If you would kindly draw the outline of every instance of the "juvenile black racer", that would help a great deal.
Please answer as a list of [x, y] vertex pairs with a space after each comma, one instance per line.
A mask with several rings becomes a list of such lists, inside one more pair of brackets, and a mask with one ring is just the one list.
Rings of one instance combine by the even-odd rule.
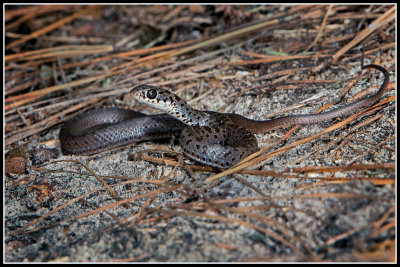
[[381, 71], [384, 75], [384, 80], [379, 90], [375, 94], [350, 104], [339, 107], [327, 112], [317, 114], [291, 115], [264, 121], [252, 120], [236, 114], [228, 113], [219, 113], [208, 111], [201, 111], [191, 107], [177, 95], [158, 87], [149, 85], [141, 85], [134, 87], [131, 91], [131, 95], [137, 100], [164, 111], [169, 114], [147, 115], [126, 109], [110, 108], [98, 109], [81, 114], [65, 123], [61, 129], [59, 135], [62, 151], [65, 154], [90, 155], [132, 143], [149, 140], [168, 137], [180, 134], [180, 145], [187, 156], [201, 163], [221, 168], [227, 168], [237, 163], [244, 158], [258, 150], [258, 144], [254, 134], [266, 132], [282, 127], [298, 124], [312, 124], [327, 121], [340, 116], [346, 115], [363, 107], [369, 106], [378, 101], [384, 93], [389, 83], [389, 73], [385, 68], [378, 65], [371, 64], [363, 67], [363, 69], [369, 68]]

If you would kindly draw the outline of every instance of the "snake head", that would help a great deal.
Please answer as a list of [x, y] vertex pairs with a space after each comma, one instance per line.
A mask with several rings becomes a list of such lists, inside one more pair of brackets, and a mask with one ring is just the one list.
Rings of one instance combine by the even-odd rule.
[[135, 87], [130, 91], [130, 95], [138, 101], [149, 105], [162, 110], [167, 111], [166, 108], [176, 104], [178, 102], [183, 101], [179, 97], [168, 91], [159, 87], [150, 85], [143, 84]]
[[182, 115], [188, 112], [188, 109], [191, 109], [189, 105], [185, 102], [178, 96], [169, 91], [156, 86], [143, 84], [137, 86], [133, 88], [130, 92], [133, 98], [140, 102], [148, 105], [168, 113], [177, 118], [180, 119]]

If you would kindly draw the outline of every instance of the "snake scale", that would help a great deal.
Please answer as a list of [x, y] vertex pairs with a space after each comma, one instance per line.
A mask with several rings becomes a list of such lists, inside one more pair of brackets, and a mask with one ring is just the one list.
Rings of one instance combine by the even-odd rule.
[[220, 113], [208, 111], [201, 111], [191, 107], [177, 95], [158, 87], [149, 85], [140, 85], [133, 88], [130, 93], [138, 101], [149, 105], [166, 112], [166, 114], [152, 115], [145, 115], [139, 112], [116, 108], [106, 108], [98, 109], [81, 114], [66, 122], [61, 129], [59, 135], [62, 150], [63, 154], [91, 155], [107, 150], [137, 142], [180, 135], [180, 145], [187, 156], [204, 164], [220, 168], [227, 168], [239, 162], [244, 158], [258, 150], [258, 143], [254, 134], [266, 132], [282, 127], [298, 124], [312, 124], [327, 121], [340, 116], [346, 115], [363, 107], [370, 106], [381, 98], [389, 83], [389, 73], [385, 68], [378, 65], [371, 64], [363, 67], [363, 69], [370, 68], [378, 70], [384, 74], [384, 81], [376, 94], [346, 105], [339, 107], [327, 112], [317, 114], [291, 115], [264, 121], [252, 120], [233, 113]]

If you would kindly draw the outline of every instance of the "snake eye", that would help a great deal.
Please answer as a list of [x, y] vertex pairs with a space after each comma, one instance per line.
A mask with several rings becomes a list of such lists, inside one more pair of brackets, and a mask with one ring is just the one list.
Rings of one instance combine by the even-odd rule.
[[152, 99], [156, 98], [157, 94], [157, 91], [155, 89], [152, 89], [148, 90], [146, 96], [148, 97], [146, 98]]

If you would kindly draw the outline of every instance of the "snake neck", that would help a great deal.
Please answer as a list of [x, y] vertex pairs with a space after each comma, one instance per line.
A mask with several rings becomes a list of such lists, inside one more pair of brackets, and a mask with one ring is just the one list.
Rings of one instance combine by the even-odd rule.
[[190, 126], [208, 126], [212, 120], [212, 116], [206, 112], [195, 109], [189, 106], [185, 101], [181, 100], [178, 96], [174, 95], [175, 101], [171, 104], [166, 106], [163, 110], [172, 116], [184, 123]]

